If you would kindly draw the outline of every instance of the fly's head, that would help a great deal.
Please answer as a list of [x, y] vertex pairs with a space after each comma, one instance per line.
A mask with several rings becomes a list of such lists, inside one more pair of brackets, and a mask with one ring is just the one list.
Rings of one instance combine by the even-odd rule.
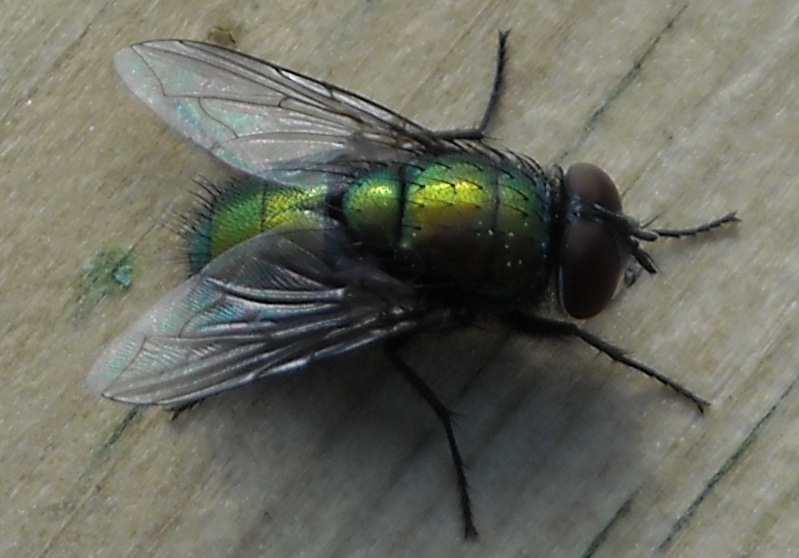
[[621, 278], [631, 255], [648, 272], [655, 273], [656, 269], [651, 256], [640, 247], [638, 240], [655, 241], [659, 236], [656, 232], [646, 230], [636, 221], [623, 213], [620, 195], [612, 179], [601, 169], [594, 165], [586, 163], [576, 163], [569, 167], [563, 177], [561, 221], [562, 229], [556, 270], [557, 292], [561, 306], [572, 317], [580, 319], [589, 318], [601, 312], [609, 303], [617, 289]]

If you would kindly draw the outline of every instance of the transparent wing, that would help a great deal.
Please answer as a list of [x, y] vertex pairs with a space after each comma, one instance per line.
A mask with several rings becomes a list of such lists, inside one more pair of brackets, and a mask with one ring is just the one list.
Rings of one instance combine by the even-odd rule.
[[172, 40], [141, 43], [121, 50], [115, 57], [116, 70], [131, 91], [176, 131], [208, 150], [221, 160], [250, 174], [268, 176], [277, 167], [295, 161], [361, 160], [390, 163], [401, 162], [436, 145], [442, 150], [454, 148], [452, 143], [434, 136], [431, 132], [388, 109], [347, 91], [278, 66], [240, 53], [204, 43]]
[[91, 370], [88, 381], [89, 389], [112, 399], [129, 403], [179, 406], [252, 381], [265, 376], [295, 370], [309, 363], [416, 328], [417, 301], [412, 288], [368, 264], [351, 258], [345, 252], [347, 243], [334, 221], [316, 215], [316, 223], [271, 229], [229, 250], [164, 297], [104, 349]]

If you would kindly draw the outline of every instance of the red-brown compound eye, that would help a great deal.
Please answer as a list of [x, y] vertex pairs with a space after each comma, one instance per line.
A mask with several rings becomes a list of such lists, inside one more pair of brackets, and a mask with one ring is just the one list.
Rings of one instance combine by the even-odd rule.
[[[564, 310], [573, 317], [580, 319], [592, 317], [602, 311], [610, 301], [618, 286], [625, 262], [620, 246], [609, 225], [598, 220], [573, 214], [567, 211], [559, 254], [557, 279], [559, 300]], [[577, 163], [568, 168], [564, 177], [567, 207], [571, 205], [573, 199], [579, 200], [581, 205], [591, 206], [596, 204], [616, 213], [621, 213], [621, 200], [616, 186], [607, 174], [596, 166], [585, 163]]]
[[564, 184], [569, 198], [578, 197], [586, 204], [597, 204], [611, 211], [618, 213], [622, 212], [621, 198], [614, 182], [601, 168], [591, 164], [582, 162], [571, 165], [567, 170], [564, 177]]

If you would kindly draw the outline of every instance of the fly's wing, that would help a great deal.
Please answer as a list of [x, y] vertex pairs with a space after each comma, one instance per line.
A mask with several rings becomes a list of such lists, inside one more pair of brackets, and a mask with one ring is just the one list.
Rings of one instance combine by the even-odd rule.
[[298, 219], [290, 226], [282, 226], [263, 233], [225, 252], [201, 271], [162, 298], [103, 351], [89, 373], [89, 389], [109, 398], [129, 403], [179, 406], [272, 374], [293, 371], [313, 361], [341, 353], [416, 328], [419, 308], [412, 288], [367, 263], [350, 258], [345, 252], [347, 244], [334, 220], [313, 213], [307, 220]]
[[443, 150], [449, 142], [435, 137], [431, 132], [388, 109], [355, 94], [264, 61], [233, 51], [204, 43], [174, 40], [141, 43], [121, 50], [115, 57], [116, 70], [132, 92], [176, 131], [208, 150], [221, 160], [247, 173], [273, 178], [275, 169], [290, 167], [292, 161], [316, 162], [361, 160], [386, 163], [402, 162], [436, 144]]

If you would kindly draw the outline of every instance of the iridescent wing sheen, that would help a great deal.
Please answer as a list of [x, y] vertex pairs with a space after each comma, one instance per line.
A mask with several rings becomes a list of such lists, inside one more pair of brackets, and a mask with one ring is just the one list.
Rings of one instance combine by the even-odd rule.
[[412, 288], [365, 262], [352, 259], [347, 253], [347, 242], [336, 222], [315, 213], [308, 222], [279, 227], [263, 233], [227, 251], [160, 300], [107, 347], [94, 364], [88, 380], [89, 389], [112, 399], [135, 404], [158, 404], [176, 407], [269, 375], [292, 371], [309, 363], [417, 328], [418, 300]]
[[341, 159], [392, 163], [406, 161], [414, 155], [432, 149], [453, 150], [453, 144], [392, 111], [355, 94], [273, 64], [233, 51], [204, 43], [174, 40], [141, 43], [121, 50], [115, 57], [116, 70], [132, 92], [176, 131], [208, 150], [221, 160], [248, 173], [272, 178], [275, 168], [293, 161], [322, 162]]

